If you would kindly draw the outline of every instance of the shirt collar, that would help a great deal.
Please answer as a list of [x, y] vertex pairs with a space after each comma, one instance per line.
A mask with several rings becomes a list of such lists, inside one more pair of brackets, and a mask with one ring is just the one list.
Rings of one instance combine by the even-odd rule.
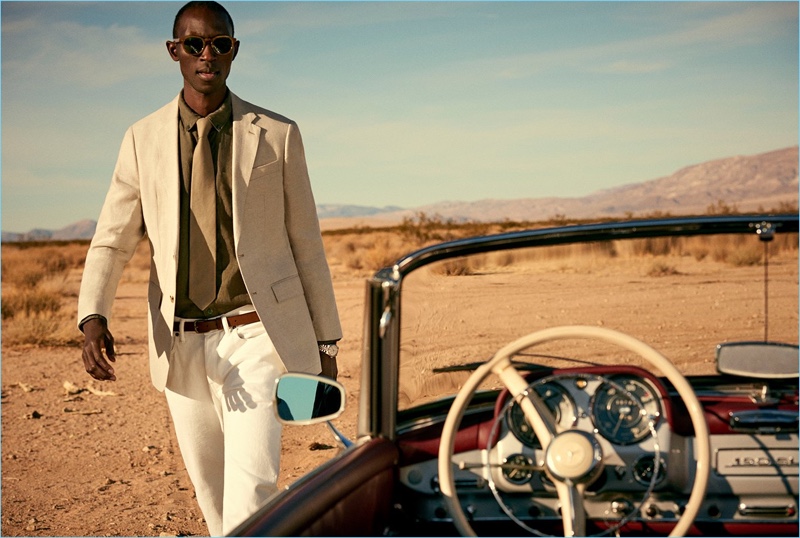
[[[207, 116], [216, 130], [219, 131], [227, 124], [231, 122], [232, 116], [232, 102], [230, 92], [228, 92], [223, 102], [218, 109]], [[190, 108], [186, 103], [182, 91], [178, 104], [180, 117], [184, 127], [188, 131], [194, 129], [197, 122], [201, 117]]]

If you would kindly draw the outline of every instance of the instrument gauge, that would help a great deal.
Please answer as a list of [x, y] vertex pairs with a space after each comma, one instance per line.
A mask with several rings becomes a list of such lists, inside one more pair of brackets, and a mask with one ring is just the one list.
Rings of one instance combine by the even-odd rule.
[[666, 475], [666, 467], [663, 459], [659, 458], [659, 464], [656, 471], [656, 460], [654, 456], [649, 454], [640, 457], [636, 461], [633, 468], [633, 475], [637, 482], [644, 485], [650, 485], [654, 479], [656, 484], [662, 481]]
[[621, 445], [629, 445], [639, 442], [651, 434], [651, 427], [657, 423], [661, 415], [660, 402], [653, 388], [641, 378], [627, 375], [610, 376], [597, 390], [591, 404], [593, 421], [598, 433], [614, 444]]
[[521, 454], [515, 454], [506, 459], [502, 468], [503, 475], [508, 481], [518, 485], [524, 484], [530, 481], [533, 477], [534, 463], [530, 458]]
[[[546, 381], [541, 381], [532, 385], [533, 388], [554, 416], [555, 423], [567, 428], [573, 426], [577, 419], [576, 406], [573, 400], [566, 390], [558, 383]], [[526, 418], [521, 407], [517, 402], [513, 402], [506, 410], [506, 419], [509, 428], [516, 438], [526, 445], [532, 448], [541, 448], [541, 444], [538, 440], [531, 425]]]

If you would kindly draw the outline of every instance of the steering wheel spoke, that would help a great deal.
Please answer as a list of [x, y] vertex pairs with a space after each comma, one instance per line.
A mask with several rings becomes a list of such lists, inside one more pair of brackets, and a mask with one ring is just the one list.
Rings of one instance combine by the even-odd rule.
[[558, 431], [555, 418], [535, 390], [530, 390], [529, 384], [519, 372], [513, 366], [510, 360], [502, 361], [492, 370], [515, 397], [532, 427], [543, 448], [547, 447], [552, 439], [557, 435]]
[[584, 505], [584, 500], [585, 484], [575, 483], [568, 479], [564, 481], [555, 480], [554, 482], [560, 503], [561, 507], [561, 513], [564, 530], [564, 536], [586, 536], [586, 517]]

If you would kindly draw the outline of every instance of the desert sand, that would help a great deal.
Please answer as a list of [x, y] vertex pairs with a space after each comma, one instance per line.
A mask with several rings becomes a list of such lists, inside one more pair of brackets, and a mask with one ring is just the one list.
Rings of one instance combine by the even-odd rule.
[[[112, 329], [117, 339], [116, 382], [98, 383], [84, 372], [78, 347], [7, 346], [4, 339], [2, 356], [2, 536], [148, 536], [203, 535], [207, 531], [180, 456], [164, 397], [150, 385], [146, 352], [146, 270], [134, 263], [118, 290]], [[359, 390], [365, 279], [367, 273], [349, 270], [342, 262], [332, 262], [336, 295], [344, 330], [339, 363], [339, 379], [348, 391], [346, 412], [334, 423], [347, 437], [355, 438]], [[338, 450], [326, 425], [284, 428], [281, 487], [291, 483], [305, 472], [335, 455]], [[795, 258], [775, 267], [775, 295], [792, 298], [791, 311], [784, 310], [787, 331], [797, 336], [797, 263]], [[673, 284], [669, 275], [657, 287], [640, 286], [642, 304], [675, 309], [663, 297]], [[586, 320], [601, 320], [609, 303], [581, 295]], [[631, 274], [621, 269], [603, 272], [601, 290], [615, 290], [615, 280], [631, 280]], [[697, 309], [674, 312], [687, 331], [701, 324], [703, 313]], [[548, 325], [565, 324], [556, 308], [551, 318], [540, 312], [539, 324]], [[82, 272], [77, 267], [69, 273], [67, 286], [76, 290]], [[570, 276], [556, 272], [547, 275], [548, 286], [559, 287], [559, 279]], [[464, 313], [476, 298], [462, 295]], [[463, 342], [464, 338], [450, 333], [448, 341]], [[708, 278], [699, 275], [697, 282], [709, 287]], [[631, 268], [635, 279], [641, 279], [640, 268]], [[759, 268], [747, 269], [757, 281]], [[630, 323], [636, 324], [637, 312], [630, 312]], [[63, 315], [75, 316], [74, 307]], [[708, 363], [697, 366], [707, 370]]]
[[[112, 326], [117, 345], [116, 382], [96, 382], [84, 371], [78, 347], [5, 346], [2, 353], [2, 536], [123, 536], [206, 535], [207, 530], [182, 461], [163, 394], [155, 390], [149, 380], [146, 332], [146, 281], [141, 269], [131, 268], [123, 278], [115, 302]], [[339, 379], [348, 390], [345, 414], [334, 422], [347, 437], [355, 437], [364, 281], [359, 275], [335, 279], [336, 295], [346, 339], [340, 344]], [[284, 486], [339, 452], [326, 425], [285, 427], [280, 486]], [[70, 273], [69, 286], [76, 289], [82, 272], [77, 268]]]

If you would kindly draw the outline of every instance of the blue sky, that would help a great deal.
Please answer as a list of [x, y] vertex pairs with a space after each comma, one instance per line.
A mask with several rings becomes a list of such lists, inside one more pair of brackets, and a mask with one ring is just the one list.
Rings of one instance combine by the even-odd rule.
[[[442, 201], [585, 195], [601, 189], [666, 176], [687, 165], [728, 156], [755, 154], [798, 144], [798, 3], [792, 2], [223, 2], [232, 14], [242, 45], [228, 84], [238, 96], [293, 118], [301, 127], [317, 203], [415, 207]], [[2, 230], [21, 232], [37, 227], [55, 229], [99, 214], [124, 131], [130, 124], [172, 99], [181, 89], [182, 77], [163, 46], [181, 2], [3, 2], [2, 9]]]

